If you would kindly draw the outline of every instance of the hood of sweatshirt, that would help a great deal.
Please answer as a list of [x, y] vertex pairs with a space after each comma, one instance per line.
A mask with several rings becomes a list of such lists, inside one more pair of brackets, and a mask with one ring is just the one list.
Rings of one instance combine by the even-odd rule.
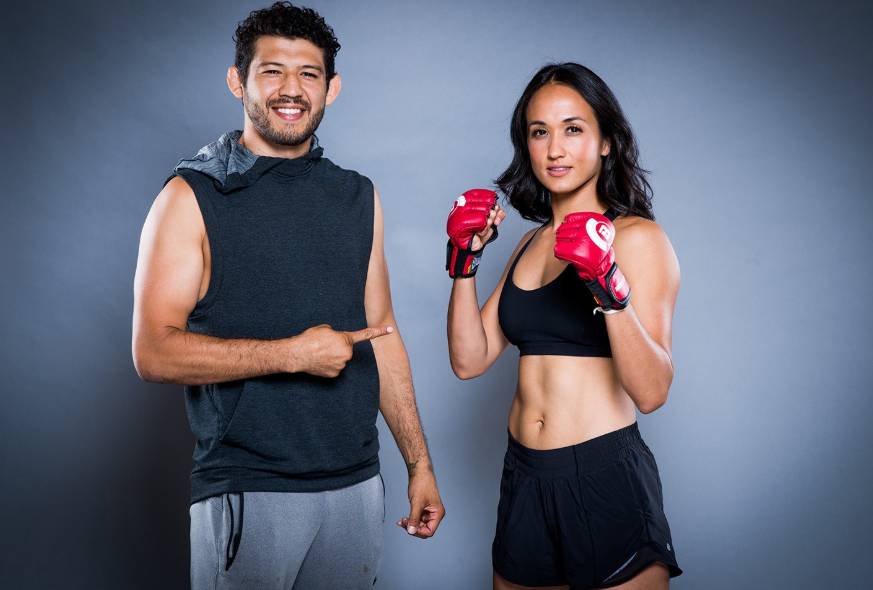
[[250, 186], [259, 180], [267, 171], [274, 170], [282, 175], [292, 177], [305, 174], [322, 155], [324, 149], [319, 147], [317, 137], [313, 134], [309, 154], [292, 159], [258, 156], [239, 143], [242, 131], [237, 130], [223, 134], [217, 141], [202, 147], [194, 157], [180, 160], [173, 172], [183, 169], [190, 169], [208, 176], [214, 180], [217, 189], [224, 193]]

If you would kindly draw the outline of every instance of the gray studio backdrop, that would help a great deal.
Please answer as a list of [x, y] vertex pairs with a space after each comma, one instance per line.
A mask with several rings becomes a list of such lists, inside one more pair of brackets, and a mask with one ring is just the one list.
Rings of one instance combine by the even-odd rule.
[[[461, 190], [489, 184], [509, 161], [508, 120], [514, 102], [530, 74], [548, 60], [578, 60], [596, 70], [617, 93], [640, 139], [644, 165], [652, 171], [657, 217], [672, 240], [683, 269], [674, 333], [675, 379], [667, 406], [640, 419], [641, 429], [660, 464], [667, 510], [684, 575], [673, 583], [675, 589], [868, 588], [873, 580], [871, 486], [871, 289], [871, 50], [866, 28], [873, 20], [869, 4], [792, 2], [596, 1], [367, 2], [312, 0], [338, 34], [343, 91], [318, 132], [328, 158], [370, 176], [382, 196], [395, 311], [411, 357], [420, 408], [448, 514], [434, 540], [410, 539], [392, 523], [407, 511], [404, 465], [383, 422], [379, 422], [387, 493], [386, 552], [377, 588], [487, 589], [507, 414], [516, 380], [517, 352], [512, 348], [481, 378], [461, 383], [450, 371], [445, 338], [445, 310], [451, 285], [443, 270], [445, 215]], [[143, 384], [134, 372], [130, 353], [132, 288], [139, 234], [149, 207], [175, 163], [242, 122], [242, 109], [224, 85], [236, 23], [263, 3], [246, 0], [123, 2], [17, 2], [4, 8], [0, 238], [0, 493], [2, 497], [0, 588], [185, 588], [188, 574], [188, 476], [193, 448], [180, 387]], [[497, 242], [488, 248], [478, 280], [482, 301], [495, 284], [513, 247], [529, 225], [511, 212]]]

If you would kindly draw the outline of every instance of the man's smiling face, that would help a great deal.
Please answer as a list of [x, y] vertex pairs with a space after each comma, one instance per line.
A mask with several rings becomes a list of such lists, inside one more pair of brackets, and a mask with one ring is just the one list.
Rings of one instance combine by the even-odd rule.
[[306, 40], [263, 35], [255, 42], [255, 51], [246, 82], [234, 93], [243, 99], [247, 119], [254, 131], [265, 141], [276, 146], [299, 146], [309, 140], [321, 123], [325, 106], [333, 101], [339, 89], [339, 76], [329, 81], [325, 79], [325, 69], [322, 51], [316, 45]]

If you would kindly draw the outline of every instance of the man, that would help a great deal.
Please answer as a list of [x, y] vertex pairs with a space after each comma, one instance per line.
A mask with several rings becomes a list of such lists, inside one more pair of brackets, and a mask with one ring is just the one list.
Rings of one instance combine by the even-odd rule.
[[381, 560], [384, 492], [379, 471], [376, 417], [380, 409], [408, 466], [410, 514], [397, 523], [418, 538], [432, 537], [444, 514], [416, 407], [407, 354], [395, 326], [383, 242], [383, 220], [379, 198], [370, 181], [325, 159], [314, 135], [326, 107], [336, 99], [342, 83], [333, 66], [339, 46], [331, 28], [312, 10], [281, 2], [253, 13], [236, 29], [236, 58], [226, 77], [231, 91], [244, 102], [244, 131], [229, 133], [178, 166], [153, 205], [143, 229], [135, 285], [133, 352], [137, 371], [145, 380], [185, 385], [186, 406], [196, 442], [191, 511], [192, 584], [193, 588], [369, 588], [374, 584]]

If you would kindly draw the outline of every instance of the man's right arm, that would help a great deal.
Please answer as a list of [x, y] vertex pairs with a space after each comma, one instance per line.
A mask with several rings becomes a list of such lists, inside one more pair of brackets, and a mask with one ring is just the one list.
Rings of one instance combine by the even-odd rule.
[[355, 332], [339, 332], [325, 325], [313, 327], [294, 337], [276, 340], [225, 339], [187, 331], [187, 319], [200, 297], [204, 273], [204, 246], [208, 244], [205, 226], [193, 191], [185, 181], [177, 177], [167, 184], [152, 206], [142, 232], [135, 282], [133, 330], [133, 357], [137, 372], [146, 381], [190, 385], [216, 383], [277, 373], [305, 372], [324, 377], [336, 377], [352, 356], [352, 347], [355, 342], [390, 333], [387, 327], [368, 328]]

